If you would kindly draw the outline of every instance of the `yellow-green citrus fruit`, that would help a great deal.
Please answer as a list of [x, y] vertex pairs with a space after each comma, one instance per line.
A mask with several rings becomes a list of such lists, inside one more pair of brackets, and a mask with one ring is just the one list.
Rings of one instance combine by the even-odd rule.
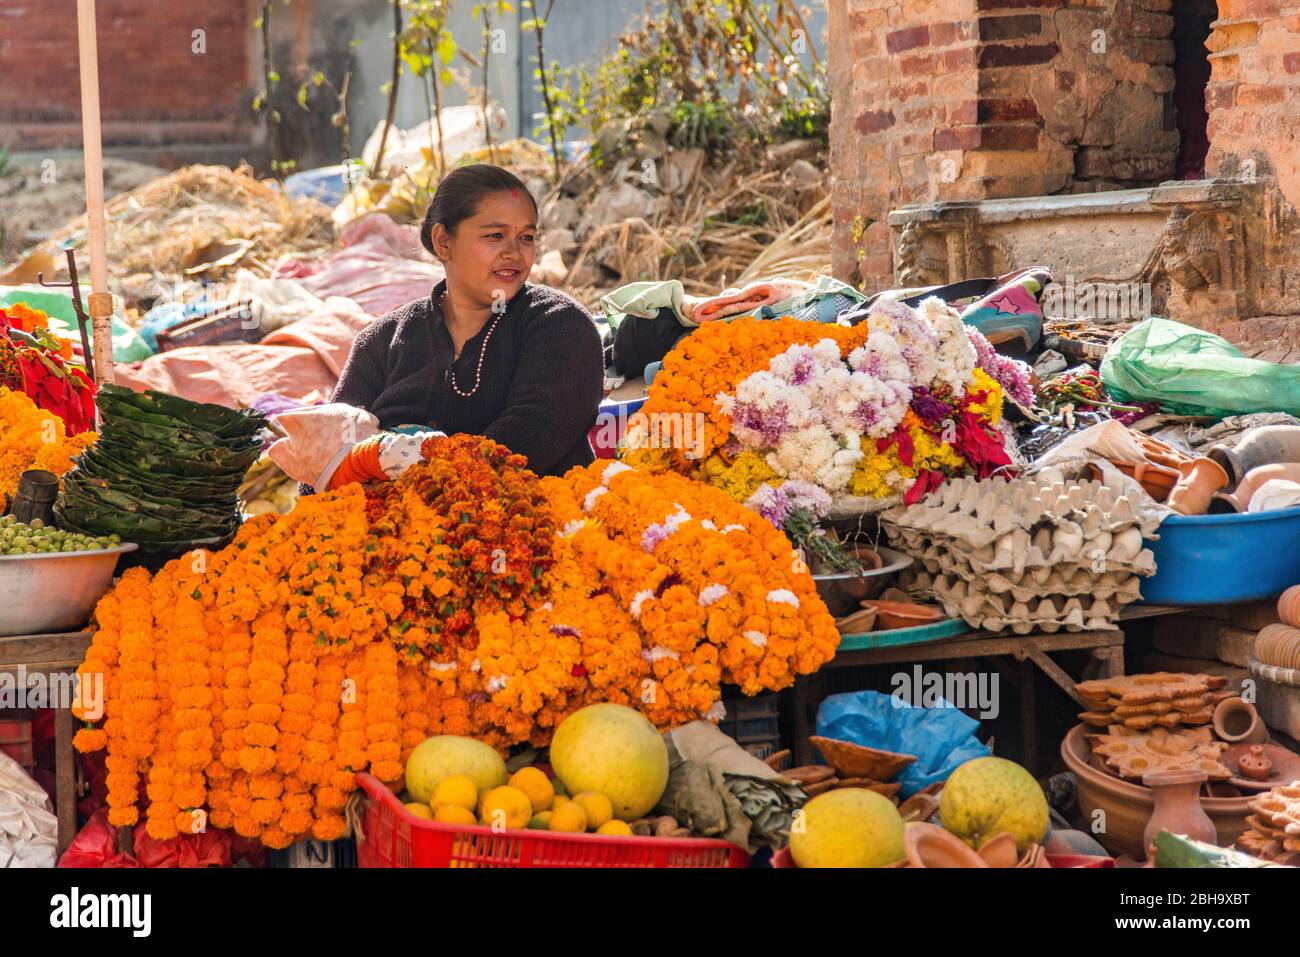
[[660, 732], [641, 714], [623, 705], [605, 703], [587, 706], [570, 715], [557, 728], [550, 747], [551, 764], [570, 795], [593, 790], [611, 799], [615, 817], [628, 821], [644, 816], [657, 804], [667, 786], [669, 761], [667, 747]]
[[609, 798], [602, 794], [588, 791], [573, 796], [572, 801], [582, 807], [588, 818], [588, 829], [597, 830], [613, 818], [613, 806]]
[[977, 850], [986, 841], [1002, 832], [1009, 832], [1016, 836], [1018, 853], [1023, 853], [1030, 845], [1041, 841], [1048, 828], [1049, 818], [1047, 801], [1039, 784], [1025, 768], [1009, 760], [989, 756], [970, 760], [958, 767], [945, 783], [940, 802], [940, 817], [944, 827]]
[[458, 805], [447, 804], [438, 807], [434, 815], [434, 820], [441, 823], [456, 825], [474, 825], [478, 823], [474, 811]]
[[549, 831], [572, 833], [581, 833], [587, 830], [587, 819], [585, 811], [580, 806], [573, 802], [567, 802], [552, 809], [549, 824]]
[[470, 778], [480, 792], [505, 784], [507, 779], [504, 762], [496, 751], [487, 744], [471, 738], [449, 735], [430, 737], [416, 747], [407, 762], [405, 773], [406, 788], [412, 798], [422, 803], [430, 803], [435, 789], [443, 780], [454, 775], [464, 775]]
[[434, 820], [434, 813], [430, 805], [412, 802], [405, 805], [406, 809], [415, 816], [422, 819], [430, 820]]
[[475, 809], [479, 796], [477, 787], [474, 781], [466, 775], [458, 774], [444, 779], [435, 787], [431, 803], [435, 808], [445, 805], [454, 805], [471, 810]]
[[552, 814], [551, 810], [547, 810], [536, 813], [529, 821], [527, 825], [529, 829], [548, 830], [550, 821]]
[[484, 797], [480, 814], [480, 823], [489, 826], [501, 824], [510, 829], [526, 827], [533, 815], [533, 810], [527, 796], [519, 789], [509, 786], [503, 786], [490, 790]]
[[825, 792], [809, 800], [796, 815], [790, 838], [790, 852], [797, 866], [803, 868], [878, 868], [895, 863], [904, 856], [903, 838], [904, 822], [892, 802], [878, 793], [858, 788], [843, 788]]
[[535, 812], [547, 810], [551, 805], [556, 794], [549, 778], [539, 768], [529, 766], [521, 769], [511, 776], [508, 783], [522, 791], [528, 796]]

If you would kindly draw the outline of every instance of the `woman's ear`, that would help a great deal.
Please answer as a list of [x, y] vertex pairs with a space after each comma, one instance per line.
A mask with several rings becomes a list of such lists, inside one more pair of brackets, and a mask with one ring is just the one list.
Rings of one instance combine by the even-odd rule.
[[449, 261], [451, 257], [451, 235], [442, 223], [435, 223], [431, 230], [430, 239], [435, 257], [444, 262]]

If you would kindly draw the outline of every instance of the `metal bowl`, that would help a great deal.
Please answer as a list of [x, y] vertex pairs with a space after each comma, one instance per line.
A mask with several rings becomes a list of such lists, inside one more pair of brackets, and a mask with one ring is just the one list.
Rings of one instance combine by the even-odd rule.
[[876, 597], [892, 584], [900, 572], [912, 564], [914, 559], [904, 553], [885, 547], [877, 547], [876, 551], [884, 563], [880, 569], [853, 572], [818, 574], [813, 575], [817, 590], [832, 615], [838, 618], [856, 608], [861, 600]]
[[109, 589], [120, 556], [138, 548], [135, 543], [124, 543], [117, 546], [89, 551], [40, 553], [27, 555], [0, 555], [0, 637], [61, 632], [80, 629], [88, 620], [97, 602]]

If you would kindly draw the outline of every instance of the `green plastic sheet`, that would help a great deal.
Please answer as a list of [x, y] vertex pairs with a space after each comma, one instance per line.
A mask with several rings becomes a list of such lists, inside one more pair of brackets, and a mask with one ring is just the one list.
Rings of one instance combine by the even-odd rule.
[[1246, 357], [1228, 341], [1212, 333], [1156, 316], [1141, 323], [1112, 344], [1101, 362], [1101, 376], [1111, 396], [1120, 402], [1153, 401], [1171, 413], [1221, 418], [1229, 415], [1277, 411], [1300, 416], [1300, 366], [1283, 365]]
[[[0, 308], [19, 302], [48, 313], [50, 330], [54, 333], [79, 344], [80, 340], [75, 311], [70, 292], [45, 290], [39, 287], [0, 287]], [[153, 351], [138, 334], [122, 317], [114, 315], [111, 320], [112, 324], [114, 362], [128, 363], [142, 360], [152, 355]], [[89, 287], [82, 286], [82, 298], [84, 303], [89, 295]], [[93, 347], [93, 331], [88, 328], [87, 335]]]

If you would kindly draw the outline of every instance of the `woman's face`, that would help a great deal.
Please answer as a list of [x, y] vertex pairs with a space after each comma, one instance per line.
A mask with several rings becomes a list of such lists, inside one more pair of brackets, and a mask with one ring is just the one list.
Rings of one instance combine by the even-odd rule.
[[458, 224], [453, 232], [448, 232], [441, 223], [434, 226], [431, 237], [434, 248], [445, 267], [449, 286], [454, 286], [460, 295], [473, 297], [485, 306], [511, 299], [521, 289], [529, 274], [534, 261], [537, 218], [533, 202], [521, 191], [501, 191], [488, 194], [481, 199], [474, 214]]

